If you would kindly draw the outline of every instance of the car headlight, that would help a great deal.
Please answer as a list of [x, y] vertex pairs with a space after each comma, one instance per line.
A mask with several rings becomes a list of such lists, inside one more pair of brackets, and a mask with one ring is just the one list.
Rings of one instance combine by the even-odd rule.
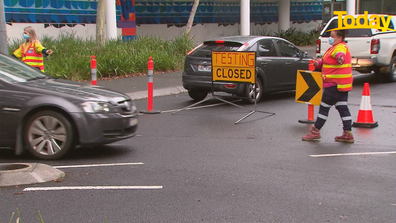
[[85, 102], [81, 104], [85, 112], [92, 113], [106, 113], [110, 112], [110, 107], [111, 105], [107, 103], [103, 102]]

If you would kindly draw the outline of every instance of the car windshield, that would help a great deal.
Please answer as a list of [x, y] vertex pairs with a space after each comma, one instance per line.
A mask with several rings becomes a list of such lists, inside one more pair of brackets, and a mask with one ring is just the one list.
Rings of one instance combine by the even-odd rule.
[[1, 54], [0, 57], [0, 78], [9, 82], [26, 82], [32, 80], [40, 79], [49, 78], [49, 76], [41, 72], [39, 69], [29, 66], [15, 58]]

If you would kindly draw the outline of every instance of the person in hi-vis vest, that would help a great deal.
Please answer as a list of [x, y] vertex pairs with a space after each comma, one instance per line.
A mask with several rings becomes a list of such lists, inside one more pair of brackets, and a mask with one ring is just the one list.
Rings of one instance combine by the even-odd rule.
[[14, 56], [29, 65], [40, 69], [40, 71], [44, 72], [43, 54], [45, 56], [51, 55], [53, 51], [49, 49], [44, 48], [38, 39], [35, 31], [31, 26], [27, 26], [29, 27], [24, 28], [23, 38], [25, 40], [18, 49], [14, 51], [13, 56]]
[[353, 79], [352, 75], [351, 56], [349, 48], [345, 42], [346, 30], [335, 30], [331, 32], [329, 40], [330, 48], [326, 51], [321, 60], [315, 60], [314, 64], [316, 68], [322, 71], [323, 83], [323, 93], [318, 115], [315, 124], [311, 126], [309, 133], [301, 138], [304, 141], [311, 141], [321, 139], [320, 130], [324, 125], [328, 117], [330, 108], [334, 105], [340, 115], [343, 125], [343, 135], [335, 137], [335, 141], [341, 142], [354, 143], [354, 138], [352, 134], [352, 118], [347, 104], [348, 98], [348, 93], [352, 88]]

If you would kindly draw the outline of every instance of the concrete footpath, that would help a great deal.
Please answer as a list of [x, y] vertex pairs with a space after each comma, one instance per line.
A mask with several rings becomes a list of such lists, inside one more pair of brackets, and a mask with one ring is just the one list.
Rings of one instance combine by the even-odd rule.
[[[148, 84], [148, 79], [147, 75], [143, 76], [139, 76], [122, 78], [113, 79], [109, 80], [98, 80], [97, 85], [113, 90], [124, 93], [133, 99], [142, 99], [147, 97], [148, 93], [147, 94]], [[163, 73], [154, 73], [153, 78], [153, 97], [166, 95], [179, 94], [187, 91], [182, 87], [182, 71], [175, 71], [177, 72]]]

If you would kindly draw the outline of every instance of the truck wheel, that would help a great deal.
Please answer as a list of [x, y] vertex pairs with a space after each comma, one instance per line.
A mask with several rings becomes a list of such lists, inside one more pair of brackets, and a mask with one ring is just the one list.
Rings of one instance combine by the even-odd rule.
[[396, 56], [392, 58], [390, 66], [390, 71], [388, 75], [387, 73], [385, 77], [386, 81], [391, 82], [395, 82], [396, 80]]
[[191, 98], [195, 101], [200, 101], [206, 98], [206, 97], [208, 93], [208, 92], [197, 89], [190, 89], [192, 90], [188, 90], [188, 93]]

